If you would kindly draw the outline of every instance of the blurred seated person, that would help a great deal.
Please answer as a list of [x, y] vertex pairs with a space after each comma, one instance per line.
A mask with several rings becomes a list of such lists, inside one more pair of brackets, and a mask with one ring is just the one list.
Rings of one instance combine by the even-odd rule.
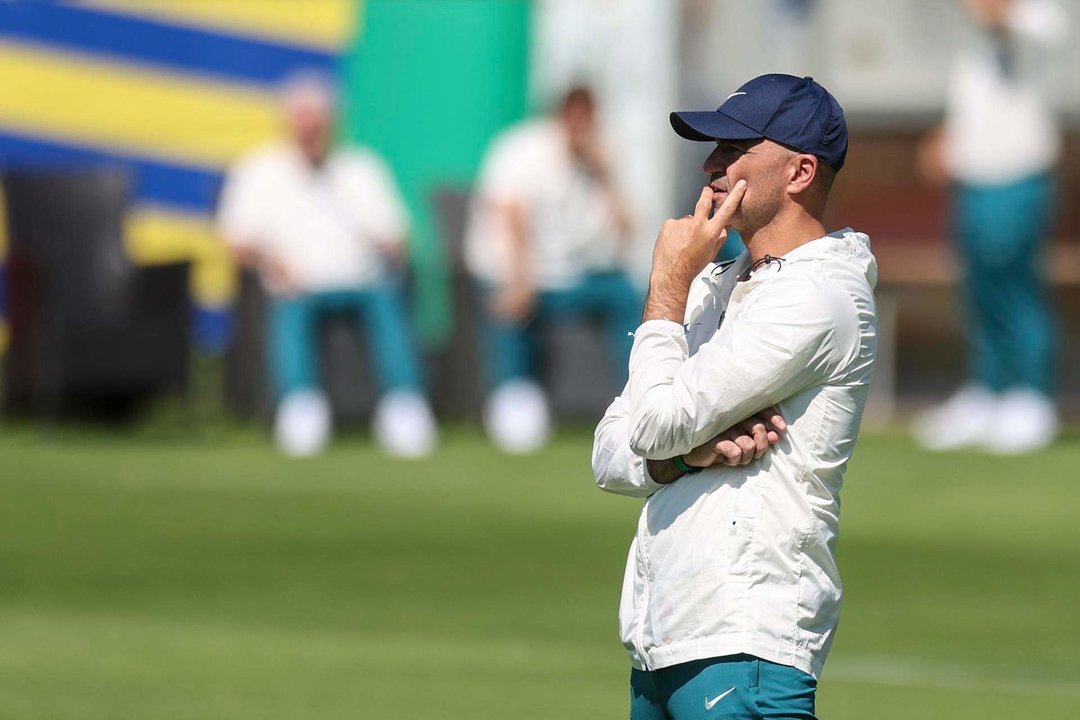
[[544, 445], [552, 424], [546, 398], [534, 378], [533, 351], [537, 324], [577, 314], [601, 315], [605, 321], [611, 362], [617, 377], [625, 382], [632, 332], [640, 320], [641, 302], [623, 267], [630, 233], [630, 221], [615, 184], [598, 130], [596, 105], [589, 89], [577, 86], [566, 94], [554, 116], [527, 121], [506, 130], [491, 143], [483, 162], [471, 210], [465, 249], [467, 266], [482, 288], [484, 299], [488, 394], [484, 412], [485, 427], [492, 440], [505, 452], [532, 452]]
[[282, 100], [289, 137], [258, 149], [240, 160], [228, 173], [219, 210], [219, 228], [239, 264], [257, 271], [269, 299], [268, 351], [276, 401], [275, 438], [283, 453], [299, 456], [314, 454], [322, 449], [331, 434], [330, 406], [320, 387], [317, 365], [317, 327], [320, 316], [328, 312], [350, 312], [359, 320], [377, 371], [380, 394], [372, 421], [376, 438], [388, 453], [413, 458], [431, 453], [438, 439], [434, 419], [424, 392], [419, 360], [410, 337], [408, 317], [399, 278], [404, 259], [407, 218], [402, 201], [387, 166], [370, 149], [333, 147], [337, 94], [329, 79], [311, 72], [292, 76], [283, 86]]

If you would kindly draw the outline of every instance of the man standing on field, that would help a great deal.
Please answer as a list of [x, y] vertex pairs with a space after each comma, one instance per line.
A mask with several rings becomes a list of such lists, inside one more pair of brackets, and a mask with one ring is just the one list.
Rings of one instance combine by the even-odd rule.
[[[834, 557], [842, 476], [855, 444], [876, 353], [875, 264], [867, 235], [847, 229], [827, 234], [822, 221], [829, 190], [846, 157], [847, 131], [842, 109], [830, 93], [810, 78], [767, 74], [751, 80], [729, 96], [716, 111], [672, 113], [671, 124], [682, 138], [716, 143], [703, 168], [709, 179], [692, 216], [665, 222], [656, 242], [643, 324], [636, 330], [626, 388], [610, 407], [596, 430], [592, 465], [598, 486], [610, 492], [647, 498], [628, 559], [620, 611], [621, 636], [632, 660], [631, 720], [683, 720], [691, 718], [813, 718], [816, 686], [839, 619], [841, 586]], [[730, 264], [712, 264], [730, 226], [740, 232], [748, 251]]]

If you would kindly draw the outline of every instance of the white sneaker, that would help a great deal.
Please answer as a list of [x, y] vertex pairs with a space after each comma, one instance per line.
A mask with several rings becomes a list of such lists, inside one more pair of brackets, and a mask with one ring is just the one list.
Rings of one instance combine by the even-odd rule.
[[436, 448], [438, 437], [437, 426], [431, 409], [425, 397], [418, 392], [403, 390], [387, 392], [378, 400], [373, 417], [373, 434], [386, 453], [403, 458], [422, 458], [431, 454]]
[[951, 450], [974, 446], [982, 443], [992, 422], [997, 401], [994, 395], [982, 386], [968, 384], [942, 404], [925, 412], [916, 418], [913, 427], [914, 439], [924, 448], [937, 451]]
[[301, 390], [289, 393], [281, 400], [276, 411], [274, 430], [276, 444], [283, 454], [293, 457], [307, 457], [317, 454], [323, 450], [330, 436], [332, 428], [331, 409], [324, 394], [316, 390]]
[[1043, 394], [1028, 388], [1017, 388], [1002, 394], [998, 401], [988, 430], [982, 444], [987, 451], [1002, 455], [1017, 455], [1035, 452], [1048, 446], [1053, 442], [1059, 430], [1059, 423], [1056, 410], [1050, 398]]
[[535, 452], [542, 448], [550, 437], [551, 425], [549, 408], [543, 391], [535, 382], [516, 380], [499, 385], [488, 398], [483, 412], [485, 429], [490, 438], [498, 448], [507, 453], [524, 454]]

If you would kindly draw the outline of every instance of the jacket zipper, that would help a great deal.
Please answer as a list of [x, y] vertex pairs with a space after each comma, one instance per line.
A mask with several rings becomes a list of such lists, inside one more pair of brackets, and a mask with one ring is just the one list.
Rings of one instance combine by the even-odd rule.
[[644, 647], [644, 625], [648, 612], [651, 595], [651, 565], [649, 561], [649, 548], [646, 530], [648, 525], [648, 501], [640, 514], [637, 532], [639, 558], [644, 584], [639, 612], [638, 611], [635, 645], [641, 663], [644, 670], [649, 670], [647, 658]]

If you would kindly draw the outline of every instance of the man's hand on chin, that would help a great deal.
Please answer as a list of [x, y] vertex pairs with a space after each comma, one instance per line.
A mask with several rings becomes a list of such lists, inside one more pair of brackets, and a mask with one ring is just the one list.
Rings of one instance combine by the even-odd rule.
[[664, 319], [682, 323], [690, 284], [706, 265], [714, 259], [727, 236], [727, 228], [745, 192], [746, 180], [739, 180], [719, 208], [710, 217], [714, 193], [711, 187], [705, 185], [696, 205], [694, 214], [680, 219], [669, 219], [662, 226], [654, 248], [649, 290], [643, 320]]

